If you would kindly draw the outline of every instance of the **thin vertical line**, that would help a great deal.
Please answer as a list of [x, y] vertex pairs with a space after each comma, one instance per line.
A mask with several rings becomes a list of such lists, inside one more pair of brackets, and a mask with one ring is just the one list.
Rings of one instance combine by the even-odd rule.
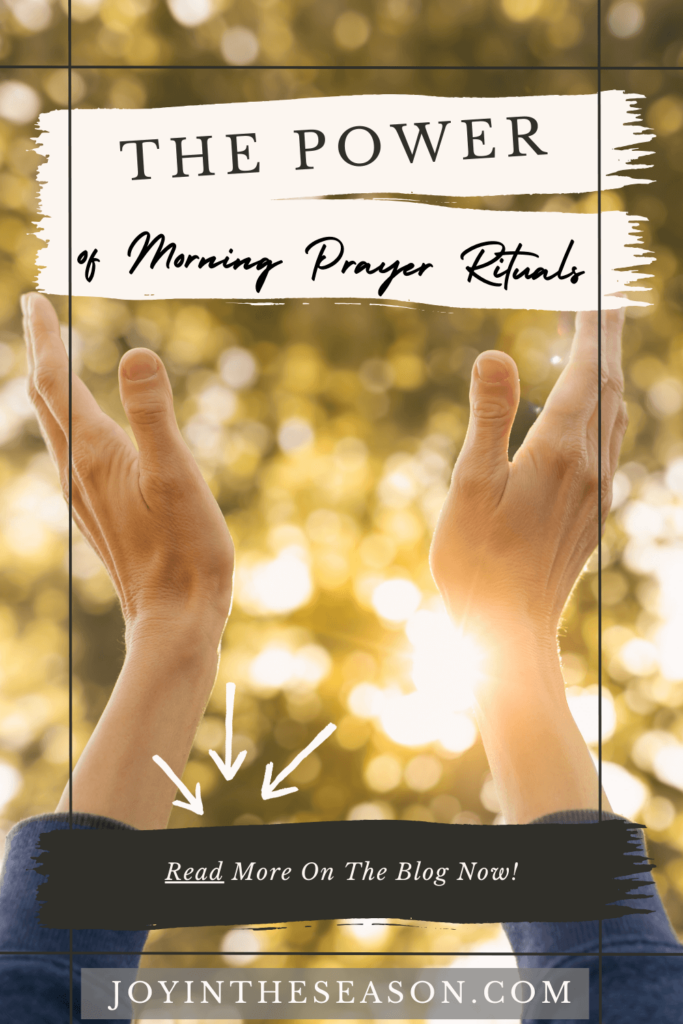
[[68, 57], [69, 61], [68, 80], [68, 108], [67, 183], [68, 195], [67, 199], [68, 215], [67, 235], [68, 241], [68, 416], [68, 504], [69, 514], [68, 537], [69, 548], [68, 559], [69, 577], [68, 586], [69, 626], [69, 813], [69, 828], [72, 828], [73, 802], [72, 793], [73, 755], [73, 563], [73, 529], [72, 520], [73, 504], [72, 481], [73, 460], [72, 455], [72, 222], [72, 104], [71, 39], [71, 0], [68, 0], [69, 21], [68, 26]]
[[[72, 405], [72, 350], [73, 346], [72, 313], [72, 19], [71, 0], [68, 0], [67, 13], [68, 84], [67, 179], [68, 196], [67, 201], [68, 273], [68, 508], [69, 512], [68, 533], [68, 558], [69, 666], [69, 830], [73, 828], [73, 492]], [[69, 1024], [73, 1024], [74, 1004], [73, 928], [69, 928]]]
[[[597, 254], [598, 312], [598, 432], [597, 441], [598, 463], [598, 481], [602, 479], [602, 398], [600, 385], [602, 372], [602, 231], [601, 218], [601, 131], [602, 127], [601, 94], [601, 46], [600, 25], [598, 22], [597, 116]], [[598, 713], [598, 771], [599, 787], [598, 798], [599, 818], [602, 822], [602, 518], [603, 508], [601, 484], [598, 488], [598, 686], [599, 690]], [[600, 10], [600, 0], [598, 0], [598, 10]]]
[[[602, 281], [601, 164], [602, 120], [601, 97], [602, 42], [601, 25], [601, 0], [597, 4], [597, 197], [598, 229], [597, 233], [598, 281], [598, 426], [597, 448], [598, 454], [598, 649], [598, 781], [599, 785], [598, 800], [599, 824], [603, 821], [602, 774], [602, 512], [602, 398], [601, 389], [602, 367]], [[599, 918], [598, 925], [598, 1023], [602, 1024], [602, 967], [603, 921]]]

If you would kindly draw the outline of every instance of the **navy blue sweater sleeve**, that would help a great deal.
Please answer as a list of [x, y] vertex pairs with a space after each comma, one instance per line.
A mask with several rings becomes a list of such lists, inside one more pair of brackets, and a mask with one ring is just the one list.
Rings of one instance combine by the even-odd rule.
[[[524, 968], [543, 967], [588, 967], [590, 971], [590, 1000], [592, 1024], [670, 1024], [680, 1024], [683, 1019], [683, 948], [679, 943], [669, 921], [651, 875], [650, 884], [639, 893], [649, 895], [648, 915], [632, 915], [602, 921], [602, 936], [599, 921], [557, 923], [547, 922], [518, 922], [503, 924], [516, 956], [519, 966]], [[600, 828], [597, 811], [568, 811], [543, 817], [532, 823], [578, 823]], [[639, 831], [639, 846], [633, 851], [641, 857], [646, 856], [644, 838]], [[600, 948], [603, 954], [601, 985], [598, 955]], [[616, 819], [620, 816], [603, 811], [603, 819]], [[632, 906], [643, 906], [642, 900]]]
[[[22, 821], [11, 830], [8, 837], [0, 889], [0, 1003], [3, 1020], [32, 1024], [65, 1024], [69, 1019], [70, 987], [70, 931], [44, 928], [38, 923], [40, 884], [44, 877], [34, 870], [33, 859], [39, 855], [39, 836], [43, 832], [69, 828], [68, 814], [47, 814]], [[83, 967], [137, 967], [148, 932], [139, 931], [115, 931], [103, 930], [74, 930], [71, 934], [73, 957], [73, 1019], [80, 1022], [80, 972]], [[72, 827], [80, 829], [106, 828], [129, 829], [127, 825], [111, 819], [85, 814], [73, 814]]]

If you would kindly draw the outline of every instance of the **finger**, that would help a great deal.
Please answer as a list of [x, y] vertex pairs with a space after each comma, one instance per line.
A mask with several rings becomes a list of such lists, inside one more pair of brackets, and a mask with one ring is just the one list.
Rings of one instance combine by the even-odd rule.
[[[600, 507], [601, 531], [604, 532], [608, 518], [612, 508], [614, 478], [624, 437], [628, 424], [628, 417], [624, 410], [619, 413], [610, 444], [609, 452], [605, 456], [601, 480], [601, 494]], [[609, 458], [609, 467], [607, 464]]]
[[[576, 317], [576, 325], [568, 363], [554, 386], [537, 423], [537, 432], [551, 431], [555, 436], [558, 430], [563, 431], [569, 428], [585, 429], [596, 407], [599, 391], [598, 368], [598, 314], [594, 312], [579, 312]], [[600, 332], [604, 346], [604, 332]], [[606, 348], [603, 352], [606, 361]]]
[[622, 365], [622, 334], [625, 316], [625, 308], [606, 311], [604, 328], [607, 370], [607, 374], [603, 374], [601, 409], [603, 422], [608, 422], [610, 434], [622, 404], [624, 385], [624, 379]]
[[607, 450], [609, 461], [609, 467], [610, 477], [613, 479], [619, 464], [619, 458], [623, 442], [629, 422], [628, 409], [626, 403], [622, 401], [620, 405], [612, 432]]
[[575, 314], [568, 311], [563, 311], [558, 314], [558, 335], [563, 338], [568, 337], [573, 338], [575, 322]]
[[171, 384], [161, 359], [151, 350], [139, 348], [131, 350], [124, 355], [119, 366], [119, 384], [123, 406], [138, 444], [141, 474], [150, 471], [161, 471], [180, 455], [184, 459], [190, 455], [178, 427], [174, 410]]
[[68, 448], [66, 438], [43, 399], [32, 384], [33, 378], [33, 363], [30, 340], [30, 333], [27, 319], [24, 317], [24, 333], [26, 344], [28, 371], [28, 391], [30, 400], [34, 408], [41, 431], [43, 437], [52, 459], [62, 480], [63, 472], [68, 462]]
[[[43, 295], [29, 294], [22, 297], [22, 305], [29, 366], [29, 388], [33, 405], [45, 407], [66, 439], [68, 435], [69, 404], [68, 399], [68, 358], [61, 338], [58, 318], [53, 307]], [[48, 392], [51, 398], [48, 402]]]
[[66, 435], [58, 424], [44, 400], [37, 390], [34, 385], [34, 363], [31, 324], [28, 311], [29, 295], [22, 295], [21, 300], [21, 306], [23, 314], [23, 324], [27, 355], [28, 371], [28, 391], [31, 402], [34, 407], [41, 432], [53, 462], [57, 470], [65, 497], [68, 490], [68, 445]]
[[[25, 297], [26, 320], [28, 325], [27, 336], [32, 368], [30, 385], [45, 403], [66, 437], [69, 433], [69, 396], [68, 381], [69, 361], [59, 329], [59, 322], [53, 306], [44, 295], [33, 293]], [[71, 413], [73, 430], [83, 437], [86, 433], [97, 434], [104, 429], [111, 430], [114, 423], [100, 409], [96, 401], [84, 383], [77, 376], [72, 375]]]
[[59, 333], [59, 324], [51, 304], [47, 300], [39, 304], [37, 314], [29, 295], [21, 296], [29, 375], [29, 395], [36, 412], [40, 429], [53, 462], [57, 470], [63, 495], [68, 500], [70, 489], [72, 515], [79, 528], [106, 567], [116, 586], [120, 591], [118, 577], [108, 547], [93, 511], [87, 499], [87, 492], [81, 487], [76, 472], [71, 472], [71, 489], [69, 485], [70, 478], [67, 433], [57, 421], [46, 402], [36, 387], [34, 374], [36, 353], [36, 341], [40, 347], [45, 339], [42, 332], [49, 331]]
[[604, 329], [606, 338], [607, 364], [607, 374], [603, 376], [603, 385], [600, 405], [601, 459], [600, 473], [601, 483], [601, 529], [604, 531], [612, 503], [614, 477], [618, 466], [620, 451], [628, 424], [628, 410], [623, 398], [624, 381], [622, 363], [622, 334], [625, 317], [625, 308], [606, 312]]
[[72, 516], [79, 530], [105, 567], [118, 593], [120, 593], [119, 580], [108, 546], [96, 519], [92, 515], [88, 506], [84, 503], [80, 491], [74, 487], [72, 498]]
[[629, 425], [629, 414], [626, 402], [623, 401], [618, 411], [609, 442], [603, 452], [602, 460], [600, 513], [601, 511], [601, 525], [603, 532], [607, 521], [607, 517], [611, 511], [614, 480], [614, 476], [624, 441], [624, 437]]
[[604, 356], [601, 362], [601, 401], [594, 411], [589, 423], [587, 436], [589, 441], [597, 447], [598, 425], [600, 430], [602, 454], [603, 461], [607, 461], [612, 434], [623, 403], [623, 394], [624, 382], [622, 366], [622, 349], [621, 340], [625, 309], [606, 311], [603, 316]]
[[120, 583], [120, 579], [116, 566], [116, 561], [112, 554], [105, 531], [100, 524], [99, 518], [90, 498], [87, 487], [82, 484], [74, 470], [72, 474], [71, 511], [74, 521], [83, 535], [102, 562], [111, 579], [123, 605], [123, 593]]
[[501, 492], [505, 485], [509, 469], [508, 454], [509, 436], [520, 399], [519, 377], [515, 361], [508, 355], [499, 351], [488, 351], [480, 355], [473, 366], [470, 393], [470, 417], [465, 442], [455, 468], [460, 479], [465, 476], [474, 478], [490, 491]]
[[607, 310], [605, 314], [605, 324], [606, 350], [608, 369], [611, 377], [623, 388], [622, 349], [622, 337], [625, 318], [625, 306], [618, 309]]

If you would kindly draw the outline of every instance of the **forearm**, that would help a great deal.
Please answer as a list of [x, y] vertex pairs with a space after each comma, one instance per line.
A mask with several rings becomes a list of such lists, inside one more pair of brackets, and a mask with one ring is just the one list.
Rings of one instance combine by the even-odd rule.
[[[166, 826], [176, 792], [175, 785], [152, 759], [155, 754], [164, 759], [178, 777], [182, 777], [196, 731], [215, 681], [221, 629], [205, 629], [205, 622], [196, 623], [188, 617], [178, 623], [169, 623], [163, 631], [143, 631], [130, 642], [123, 668], [110, 699], [73, 773], [73, 810], [110, 817], [141, 829], [162, 828]], [[67, 786], [56, 810], [69, 810], [69, 790]]]
[[[509, 824], [529, 822], [541, 816], [570, 809], [590, 809], [599, 807], [599, 780], [591, 756], [567, 705], [559, 657], [553, 641], [540, 639], [531, 631], [516, 630], [503, 637], [499, 635], [490, 651], [485, 675], [477, 689], [477, 720], [505, 820]], [[602, 808], [609, 811], [609, 805], [603, 793]]]

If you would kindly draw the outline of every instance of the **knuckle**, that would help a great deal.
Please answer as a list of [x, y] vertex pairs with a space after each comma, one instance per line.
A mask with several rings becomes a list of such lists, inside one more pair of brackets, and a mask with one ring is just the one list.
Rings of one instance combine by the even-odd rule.
[[498, 398], [495, 396], [477, 396], [472, 403], [472, 412], [476, 419], [487, 421], [505, 421], [509, 418], [510, 409], [509, 404], [503, 396]]
[[551, 462], [560, 475], [586, 476], [589, 471], [588, 459], [584, 440], [570, 435], [566, 435], [551, 450]]
[[222, 594], [229, 594], [231, 590], [235, 564], [234, 559], [234, 554], [231, 550], [226, 550], [218, 556], [214, 558], [212, 563], [213, 569], [213, 575], [215, 583], [215, 592]]
[[591, 498], [598, 495], [598, 493], [602, 493], [603, 486], [603, 482], [599, 468], [596, 464], [588, 464], [584, 467], [583, 474], [584, 490]]
[[608, 502], [608, 508], [611, 503], [612, 489], [612, 474], [609, 469], [605, 469], [602, 474], [601, 487], [601, 495], [603, 503], [603, 510], [604, 512], [605, 503]]
[[603, 383], [603, 389], [621, 398], [624, 390], [624, 378], [620, 371], [618, 374], [612, 375], [608, 374], [606, 379]]
[[166, 419], [168, 415], [168, 401], [161, 395], [155, 395], [154, 397], [146, 396], [135, 397], [128, 400], [126, 407], [127, 414], [136, 424], [145, 427], [153, 427]]
[[612, 489], [611, 484], [602, 492], [601, 511], [601, 523], [604, 530], [604, 528], [611, 510], [612, 498]]
[[476, 467], [470, 464], [469, 466], [462, 465], [456, 468], [453, 478], [454, 491], [458, 501], [462, 503], [465, 507], [475, 501], [481, 496], [483, 481], [481, 473], [477, 471]]
[[31, 403], [35, 406], [37, 403], [40, 396], [38, 389], [36, 385], [33, 373], [28, 379], [27, 384], [27, 392]]
[[35, 395], [45, 398], [49, 397], [53, 393], [57, 379], [57, 375], [54, 369], [49, 364], [41, 363], [34, 368], [31, 385]]
[[155, 471], [145, 474], [144, 492], [152, 499], [161, 500], [167, 506], [176, 507], [187, 501], [188, 491], [188, 477], [171, 464], [164, 466], [163, 471]]
[[70, 475], [67, 466], [61, 466], [58, 468], [59, 482], [63, 497], [68, 503], [70, 492]]

